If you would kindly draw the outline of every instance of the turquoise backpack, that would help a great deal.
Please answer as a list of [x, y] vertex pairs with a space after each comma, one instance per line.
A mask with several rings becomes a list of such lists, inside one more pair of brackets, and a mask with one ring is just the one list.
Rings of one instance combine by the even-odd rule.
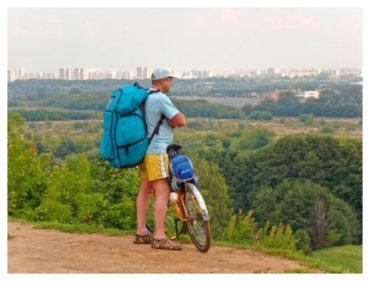
[[158, 134], [160, 126], [165, 116], [162, 116], [152, 134], [148, 139], [147, 135], [147, 131], [145, 119], [145, 102], [150, 93], [154, 93], [159, 91], [153, 91], [140, 87], [138, 83], [122, 87], [113, 92], [107, 104], [103, 117], [103, 132], [100, 145], [100, 155], [114, 167], [119, 168], [123, 168], [134, 167], [140, 164], [144, 158], [148, 147], [155, 134]]

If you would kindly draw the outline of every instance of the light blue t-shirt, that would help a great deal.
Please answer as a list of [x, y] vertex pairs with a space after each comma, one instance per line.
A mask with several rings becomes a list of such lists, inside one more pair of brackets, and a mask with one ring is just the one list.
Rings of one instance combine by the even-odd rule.
[[[179, 111], [172, 103], [172, 102], [167, 95], [160, 92], [156, 92], [149, 95], [146, 101], [145, 108], [145, 112], [147, 127], [147, 138], [151, 135], [163, 113], [168, 119], [172, 119]], [[169, 124], [167, 119], [164, 119], [162, 124], [159, 129], [159, 134], [154, 136], [147, 150], [147, 154], [162, 154], [166, 153], [167, 146], [171, 144], [173, 140], [173, 128]]]

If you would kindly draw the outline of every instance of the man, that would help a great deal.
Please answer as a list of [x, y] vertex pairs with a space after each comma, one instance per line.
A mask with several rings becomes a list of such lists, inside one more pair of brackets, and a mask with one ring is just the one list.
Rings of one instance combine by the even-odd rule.
[[[159, 92], [153, 93], [148, 96], [145, 107], [145, 112], [148, 134], [150, 136], [162, 114], [166, 117], [159, 129], [159, 134], [154, 136], [145, 156], [143, 163], [139, 165], [141, 179], [139, 191], [136, 201], [137, 213], [137, 230], [134, 244], [151, 244], [153, 248], [157, 249], [176, 250], [182, 250], [181, 246], [176, 244], [165, 235], [164, 229], [164, 225], [170, 191], [170, 187], [168, 182], [169, 172], [169, 159], [166, 150], [167, 146], [171, 144], [173, 140], [173, 129], [176, 127], [182, 127], [186, 125], [185, 117], [172, 103], [167, 94], [172, 86], [172, 81], [175, 77], [168, 68], [162, 66], [155, 69], [151, 75], [152, 85], [150, 90], [159, 90]], [[153, 238], [146, 230], [146, 216], [150, 197], [154, 190], [156, 195], [154, 206], [155, 233]]]

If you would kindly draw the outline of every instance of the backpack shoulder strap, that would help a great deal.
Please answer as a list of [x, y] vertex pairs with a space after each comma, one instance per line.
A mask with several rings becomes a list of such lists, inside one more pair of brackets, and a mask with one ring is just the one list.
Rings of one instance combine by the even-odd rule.
[[[148, 143], [149, 145], [156, 134], [158, 135], [159, 133], [159, 129], [162, 124], [163, 124], [163, 120], [167, 118], [166, 117], [164, 114], [162, 114], [160, 120], [158, 120], [157, 124], [148, 140]], [[159, 90], [148, 90], [148, 95], [150, 95], [150, 94], [159, 92]], [[144, 110], [144, 115], [145, 113], [145, 108]]]
[[148, 140], [148, 144], [150, 144], [155, 134], [159, 134], [159, 128], [161, 124], [162, 126], [163, 122], [163, 120], [167, 117], [163, 114], [162, 113], [160, 120], [158, 120], [157, 124], [151, 135]]
[[148, 95], [150, 95], [150, 94], [159, 92], [161, 90], [155, 89], [157, 90], [148, 89], [147, 92], [148, 90]]

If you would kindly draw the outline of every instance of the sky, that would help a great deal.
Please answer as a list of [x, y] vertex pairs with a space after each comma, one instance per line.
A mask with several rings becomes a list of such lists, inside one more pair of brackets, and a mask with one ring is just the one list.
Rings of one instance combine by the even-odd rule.
[[103, 8], [36, 8], [8, 8], [7, 12], [7, 32], [8, 68], [24, 68], [26, 72], [57, 72], [60, 67], [80, 67], [97, 68], [102, 70], [115, 69], [121, 71], [134, 71], [139, 66], [153, 67], [164, 65], [175, 71], [208, 70], [218, 73], [247, 69], [261, 69], [270, 67], [283, 68], [303, 68], [308, 67], [325, 68], [362, 67], [363, 51], [362, 45], [363, 19], [361, 8], [341, 7], [296, 8], [286, 7], [269, 8], [237, 7], [181, 7]]

